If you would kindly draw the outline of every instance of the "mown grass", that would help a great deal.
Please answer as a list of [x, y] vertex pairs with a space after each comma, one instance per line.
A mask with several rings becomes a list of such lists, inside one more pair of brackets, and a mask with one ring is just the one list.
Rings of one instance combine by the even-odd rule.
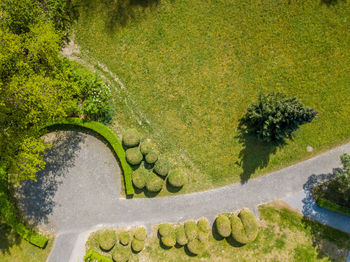
[[49, 255], [53, 246], [54, 238], [50, 236], [47, 246], [43, 249], [37, 247], [24, 240], [8, 226], [0, 223], [0, 262], [46, 262]]
[[[231, 239], [221, 239], [214, 234], [215, 238], [210, 234], [207, 244], [206, 251], [202, 256], [189, 256], [183, 247], [175, 247], [166, 250], [160, 247], [160, 242], [157, 235], [157, 228], [153, 228], [153, 236], [147, 239], [145, 250], [137, 254], [131, 254], [131, 261], [240, 261], [345, 261], [350, 247], [350, 236], [347, 234], [310, 220], [306, 219], [299, 214], [291, 210], [282, 202], [278, 202], [267, 205], [260, 206], [259, 209], [261, 215], [260, 228], [260, 232], [256, 240], [243, 246], [239, 245]], [[100, 251], [98, 245], [96, 238], [97, 234], [93, 233], [90, 237], [86, 245], [87, 249], [92, 248], [107, 256], [109, 255]]]
[[[185, 168], [191, 176], [190, 185], [183, 192], [199, 191], [246, 180], [287, 166], [310, 157], [334, 146], [349, 140], [350, 114], [350, 1], [332, 1], [328, 4], [313, 0], [295, 1], [269, 0], [265, 1], [195, 0], [174, 1], [170, 0], [133, 0], [127, 1], [77, 0], [80, 4], [80, 16], [74, 28], [75, 41], [81, 48], [81, 56], [92, 64], [102, 63], [114, 74], [119, 76], [126, 88], [122, 89], [115, 83], [117, 89], [114, 94], [116, 111], [114, 130], [136, 127], [143, 133], [157, 142], [161, 150], [171, 157], [176, 165]], [[319, 117], [296, 132], [293, 140], [287, 141], [287, 145], [277, 148], [271, 145], [262, 144], [251, 137], [239, 137], [238, 123], [248, 107], [257, 97], [259, 92], [282, 91], [291, 96], [298, 96], [305, 105], [316, 108], [319, 113]], [[100, 66], [96, 66], [112, 81], [113, 77]], [[312, 154], [306, 151], [308, 144], [314, 147]]]

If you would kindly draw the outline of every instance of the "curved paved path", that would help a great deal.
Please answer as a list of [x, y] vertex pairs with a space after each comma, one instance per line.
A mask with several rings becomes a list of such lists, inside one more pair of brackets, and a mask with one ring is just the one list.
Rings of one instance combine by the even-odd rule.
[[57, 237], [54, 248], [49, 258], [49, 262], [64, 261], [81, 261], [84, 254], [84, 248], [85, 242], [90, 232], [102, 227], [121, 227], [137, 225], [146, 225], [149, 229], [152, 225], [164, 222], [176, 222], [205, 217], [212, 221], [218, 213], [232, 211], [247, 207], [254, 211], [257, 205], [270, 201], [289, 197], [301, 191], [305, 185], [309, 186], [332, 177], [334, 167], [340, 166], [339, 156], [345, 152], [350, 153], [350, 143], [334, 149], [316, 157], [298, 164], [256, 179], [250, 180], [244, 184], [236, 184], [209, 191], [163, 198], [145, 199], [119, 199], [120, 177], [120, 170], [114, 156], [104, 144], [93, 136], [74, 132], [59, 132], [58, 136], [54, 138], [54, 146], [49, 150], [47, 167], [38, 177], [38, 183], [30, 182], [24, 183], [20, 191], [25, 193], [20, 199], [24, 213], [33, 221], [43, 227], [56, 233]]

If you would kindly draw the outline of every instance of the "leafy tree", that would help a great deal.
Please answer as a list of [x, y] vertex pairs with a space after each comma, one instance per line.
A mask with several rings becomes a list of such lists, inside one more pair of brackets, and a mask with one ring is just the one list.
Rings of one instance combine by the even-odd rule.
[[264, 95], [260, 94], [258, 101], [249, 106], [246, 114], [241, 121], [241, 125], [245, 125], [249, 132], [257, 136], [260, 140], [268, 142], [273, 141], [282, 142], [286, 137], [290, 137], [293, 131], [299, 128], [300, 125], [311, 122], [317, 113], [314, 109], [305, 107], [296, 97], [288, 98], [285, 94], [279, 93], [269, 93], [271, 94]]
[[350, 156], [349, 154], [345, 154], [341, 156], [341, 160], [343, 167], [341, 170], [338, 170], [336, 171], [337, 179], [339, 186], [338, 191], [344, 196], [344, 200], [347, 202], [350, 202]]

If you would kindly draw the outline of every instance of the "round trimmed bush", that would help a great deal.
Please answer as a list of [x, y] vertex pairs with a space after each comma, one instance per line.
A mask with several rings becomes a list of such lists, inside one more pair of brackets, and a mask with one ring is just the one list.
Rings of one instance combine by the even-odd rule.
[[182, 246], [187, 244], [188, 242], [187, 238], [185, 233], [184, 226], [180, 225], [182, 226], [179, 226], [176, 230], [176, 241], [179, 245], [183, 245]]
[[255, 240], [259, 231], [259, 226], [257, 221], [254, 215], [247, 209], [242, 209], [238, 215], [242, 222], [246, 235], [248, 241], [250, 242], [254, 240]]
[[130, 236], [129, 232], [126, 231], [119, 234], [119, 239], [120, 243], [124, 246], [128, 245], [130, 241]]
[[122, 137], [122, 141], [125, 146], [129, 147], [133, 147], [137, 146], [140, 142], [141, 135], [140, 137], [140, 135], [136, 129], [129, 129], [125, 131]]
[[175, 170], [170, 171], [168, 178], [168, 183], [174, 187], [182, 187], [186, 182], [186, 178], [184, 172], [180, 170], [177, 169]]
[[158, 192], [162, 189], [164, 181], [158, 176], [153, 173], [149, 175], [146, 184], [146, 189], [151, 192]]
[[143, 158], [143, 156], [140, 151], [139, 148], [135, 147], [136, 148], [131, 148], [126, 150], [126, 159], [130, 165], [136, 165], [140, 164]]
[[204, 243], [205, 242], [207, 242], [208, 238], [208, 232], [204, 232], [199, 230], [198, 233], [197, 237], [200, 241]]
[[148, 153], [145, 157], [146, 162], [150, 164], [154, 164], [158, 159], [158, 153], [154, 151], [152, 151]]
[[228, 237], [231, 233], [231, 224], [229, 219], [226, 215], [222, 214], [220, 214], [216, 219], [216, 227], [219, 234], [223, 237]]
[[169, 164], [168, 160], [160, 158], [157, 162], [156, 161], [153, 171], [154, 169], [154, 172], [163, 177], [166, 177], [168, 174], [170, 168], [170, 164]]
[[189, 242], [195, 239], [196, 239], [198, 230], [196, 222], [192, 221], [188, 221], [184, 223], [184, 228], [186, 236]]
[[131, 243], [131, 248], [132, 246], [133, 251], [138, 252], [142, 251], [144, 247], [145, 243], [145, 241], [139, 240], [134, 238]]
[[155, 146], [154, 146], [153, 142], [152, 142], [149, 140], [145, 140], [140, 143], [140, 150], [143, 155], [147, 155], [149, 153], [154, 150]]
[[125, 262], [129, 260], [130, 254], [130, 248], [129, 248], [125, 246], [118, 246], [113, 250], [112, 255], [112, 257], [113, 261], [118, 262]]
[[162, 244], [167, 247], [173, 247], [176, 243], [176, 238], [174, 233], [172, 234], [171, 234], [161, 237]]
[[163, 237], [174, 233], [174, 228], [170, 225], [166, 223], [165, 224], [161, 224], [158, 229], [159, 234]]
[[246, 244], [249, 242], [247, 237], [245, 231], [244, 227], [241, 221], [237, 216], [233, 215], [230, 217], [231, 225], [231, 234], [234, 239], [238, 242], [242, 244]]
[[195, 239], [193, 240], [188, 242], [187, 247], [189, 251], [193, 254], [198, 255], [202, 254], [205, 250], [205, 248], [204, 244], [197, 239]]
[[111, 250], [114, 246], [117, 240], [116, 234], [115, 231], [111, 230], [105, 230], [101, 232], [100, 232], [98, 236], [98, 240], [101, 250], [106, 251], [107, 251]]
[[145, 240], [147, 236], [146, 229], [143, 227], [138, 228], [135, 232], [134, 237], [134, 238], [138, 240], [143, 241]]
[[147, 169], [143, 168], [138, 168], [137, 170], [132, 173], [132, 179], [133, 183], [136, 188], [141, 189], [145, 187], [147, 179], [150, 173]]
[[209, 232], [210, 230], [210, 226], [208, 220], [205, 218], [200, 219], [197, 223], [198, 229], [203, 232]]

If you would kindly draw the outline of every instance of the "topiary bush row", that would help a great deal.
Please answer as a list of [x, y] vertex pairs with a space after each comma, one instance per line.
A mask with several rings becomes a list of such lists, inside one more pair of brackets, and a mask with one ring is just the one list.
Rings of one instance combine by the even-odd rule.
[[247, 209], [242, 209], [237, 216], [233, 214], [220, 214], [216, 219], [216, 228], [219, 235], [225, 238], [231, 236], [238, 242], [242, 244], [246, 244], [255, 240], [259, 231], [258, 223], [255, 218], [253, 214]]
[[171, 186], [177, 188], [182, 188], [188, 180], [184, 172], [178, 169], [171, 170], [170, 162], [164, 158], [159, 158], [159, 155], [155, 148], [155, 145], [150, 139], [142, 140], [141, 135], [134, 129], [127, 129], [123, 135], [123, 144], [126, 148], [126, 159], [128, 163], [134, 166], [140, 165], [143, 160], [152, 168], [147, 169], [141, 166], [132, 173], [132, 180], [135, 187], [141, 190], [146, 189], [147, 191], [155, 193], [161, 191], [164, 185], [166, 179]]

